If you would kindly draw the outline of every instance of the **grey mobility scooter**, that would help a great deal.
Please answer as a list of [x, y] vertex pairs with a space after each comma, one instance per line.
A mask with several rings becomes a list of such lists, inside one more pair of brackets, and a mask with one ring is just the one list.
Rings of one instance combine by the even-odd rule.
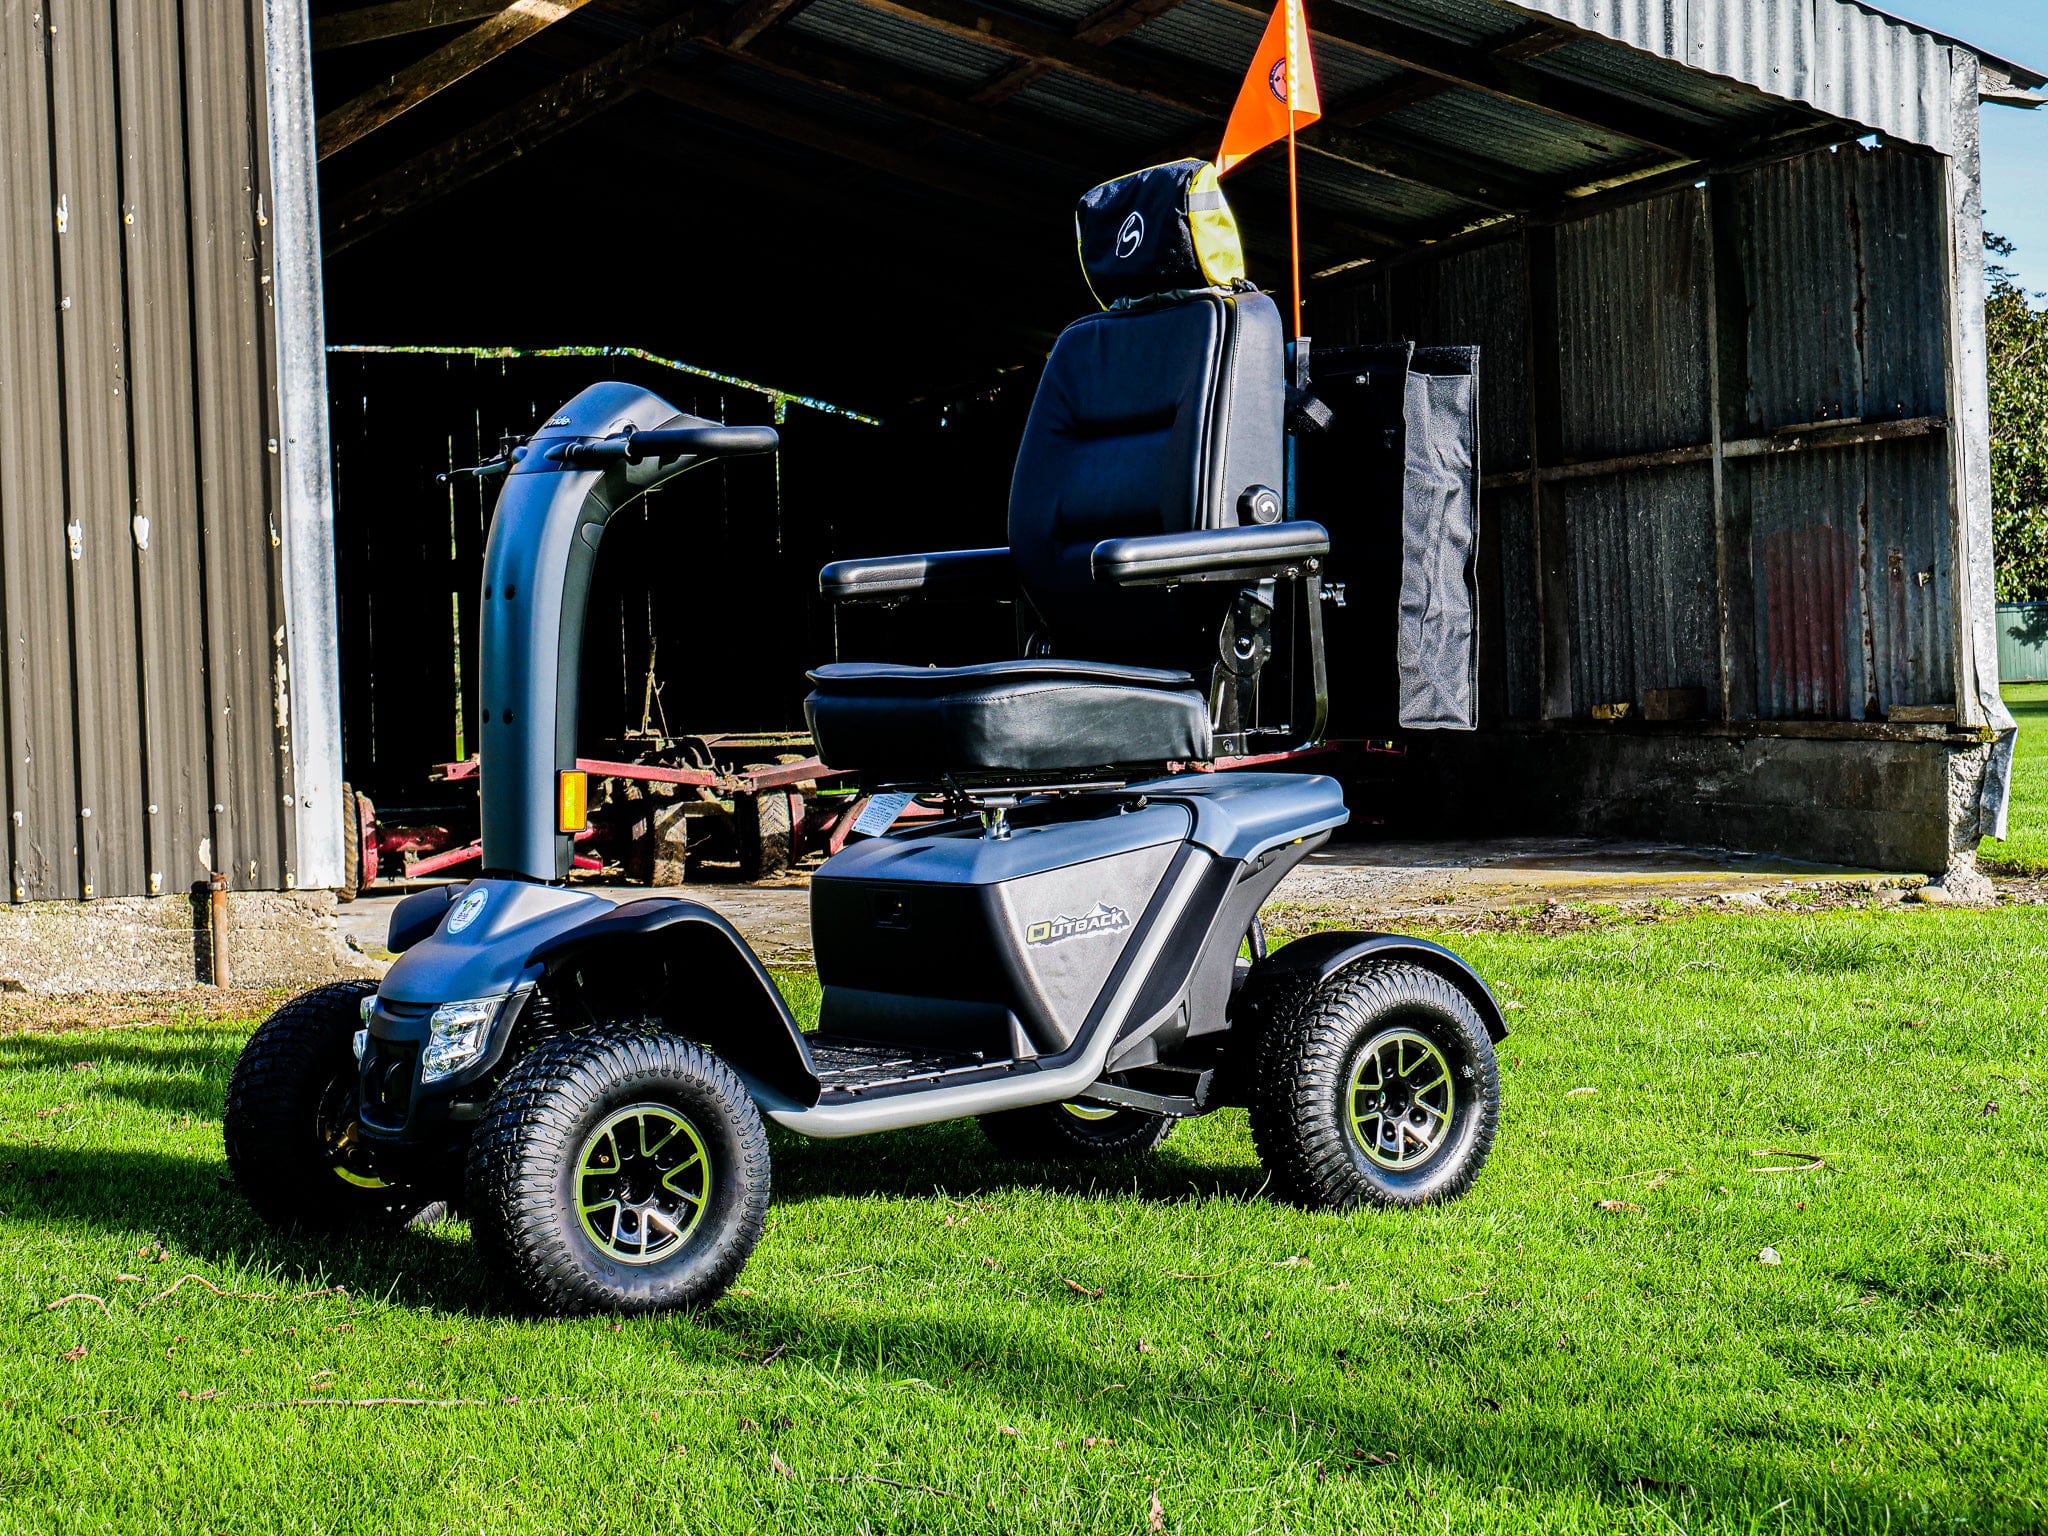
[[[952, 668], [832, 663], [816, 670], [807, 708], [820, 754], [879, 791], [858, 835], [814, 873], [809, 892], [822, 1010], [805, 1034], [746, 942], [708, 906], [667, 896], [617, 903], [572, 887], [578, 659], [585, 598], [606, 521], [644, 491], [696, 465], [775, 446], [773, 430], [713, 425], [623, 384], [590, 387], [507, 456], [482, 576], [483, 877], [407, 897], [393, 914], [385, 979], [323, 987], [285, 1004], [254, 1033], [231, 1076], [223, 1132], [235, 1184], [276, 1225], [400, 1227], [437, 1201], [465, 1208], [486, 1260], [543, 1311], [642, 1310], [709, 1303], [733, 1283], [763, 1229], [772, 1161], [763, 1119], [808, 1137], [850, 1137], [972, 1116], [1002, 1153], [1068, 1161], [1146, 1154], [1179, 1119], [1240, 1105], [1279, 1195], [1319, 1209], [1412, 1205], [1461, 1195], [1480, 1171], [1496, 1129], [1501, 1014], [1481, 980], [1446, 949], [1398, 935], [1321, 932], [1266, 953], [1258, 912], [1281, 878], [1348, 818], [1338, 783], [1306, 773], [1208, 770], [1287, 736], [1257, 682], [1279, 632], [1308, 634], [1299, 742], [1321, 725], [1318, 586], [1329, 535], [1285, 514], [1288, 353], [1274, 302], [1245, 283], [1227, 208], [1191, 162], [1138, 173], [1088, 193], [1079, 214], [1082, 253], [1103, 311], [1070, 325], [1052, 351], [1018, 451], [1005, 548], [837, 562], [822, 573], [824, 594], [841, 603], [1000, 596], [1018, 604], [1023, 658]], [[940, 814], [902, 819], [913, 797]]]

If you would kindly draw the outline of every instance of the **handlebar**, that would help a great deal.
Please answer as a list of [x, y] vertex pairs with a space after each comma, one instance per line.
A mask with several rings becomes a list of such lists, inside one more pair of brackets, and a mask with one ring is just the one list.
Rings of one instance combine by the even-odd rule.
[[546, 451], [548, 459], [580, 467], [595, 467], [616, 462], [640, 463], [648, 459], [664, 461], [684, 456], [725, 457], [773, 452], [779, 447], [779, 435], [773, 427], [711, 425], [638, 431], [610, 438], [556, 443]]

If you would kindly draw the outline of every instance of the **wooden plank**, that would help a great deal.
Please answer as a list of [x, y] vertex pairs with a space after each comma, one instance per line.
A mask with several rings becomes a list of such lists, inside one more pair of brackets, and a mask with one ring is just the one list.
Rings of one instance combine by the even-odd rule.
[[[1816, 423], [1778, 429], [1768, 436], [1716, 441], [1591, 460], [1575, 460], [1534, 469], [1532, 478], [1543, 484], [1608, 477], [1638, 471], [1712, 462], [1717, 455], [1728, 461], [1879, 443], [1946, 433], [1949, 423], [1942, 417], [1918, 417], [1883, 422]], [[1533, 472], [1525, 470], [1485, 476], [1484, 487], [1491, 489], [1526, 484]]]
[[766, 32], [779, 27], [804, 9], [811, 0], [745, 0], [726, 21], [719, 34], [728, 47], [744, 51]]
[[505, 8], [506, 0], [393, 0], [389, 3], [361, 7], [310, 20], [311, 47], [314, 53], [470, 22], [499, 13]]
[[321, 118], [317, 126], [319, 157], [324, 160], [390, 122], [580, 8], [588, 0], [514, 0], [495, 15]]
[[635, 75], [669, 55], [723, 16], [720, 7], [706, 2], [575, 71], [545, 89], [334, 199], [325, 249], [330, 256], [360, 241], [396, 218], [514, 160], [633, 93]]
[[1103, 47], [1178, 7], [1185, 0], [1112, 0], [1082, 19], [1073, 34], [1079, 41]]

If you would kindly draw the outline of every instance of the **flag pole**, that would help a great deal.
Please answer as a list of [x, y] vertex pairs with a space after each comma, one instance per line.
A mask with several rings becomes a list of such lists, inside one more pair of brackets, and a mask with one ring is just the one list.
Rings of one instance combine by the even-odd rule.
[[1298, 340], [1302, 333], [1301, 306], [1302, 308], [1298, 179], [1295, 129], [1291, 104], [1288, 114], [1288, 147], [1291, 265], [1293, 308], [1293, 335]]
[[1297, 84], [1294, 48], [1295, 31], [1291, 0], [1282, 0], [1290, 9], [1285, 56], [1287, 99], [1285, 104], [1287, 129], [1293, 328], [1293, 336], [1298, 340], [1302, 334], [1301, 311], [1302, 303], [1301, 282], [1299, 205], [1295, 107]]

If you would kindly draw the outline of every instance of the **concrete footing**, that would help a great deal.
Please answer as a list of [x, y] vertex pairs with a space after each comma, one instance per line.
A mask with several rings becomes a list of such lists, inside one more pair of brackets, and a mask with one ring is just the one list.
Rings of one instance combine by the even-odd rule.
[[1818, 737], [1731, 732], [1511, 730], [1408, 738], [1412, 770], [1408, 785], [1437, 836], [1570, 835], [1653, 839], [1748, 850], [1825, 863], [1941, 876], [1973, 874], [1978, 832], [1977, 799], [1989, 749], [1965, 737], [1938, 733]]
[[[158, 991], [214, 982], [210, 902], [204, 897], [178, 896], [0, 905], [0, 989], [45, 993]], [[376, 975], [380, 968], [346, 943], [336, 922], [337, 901], [331, 892], [238, 892], [227, 896], [228, 921], [224, 927], [226, 981], [238, 988], [298, 987], [350, 976]]]

